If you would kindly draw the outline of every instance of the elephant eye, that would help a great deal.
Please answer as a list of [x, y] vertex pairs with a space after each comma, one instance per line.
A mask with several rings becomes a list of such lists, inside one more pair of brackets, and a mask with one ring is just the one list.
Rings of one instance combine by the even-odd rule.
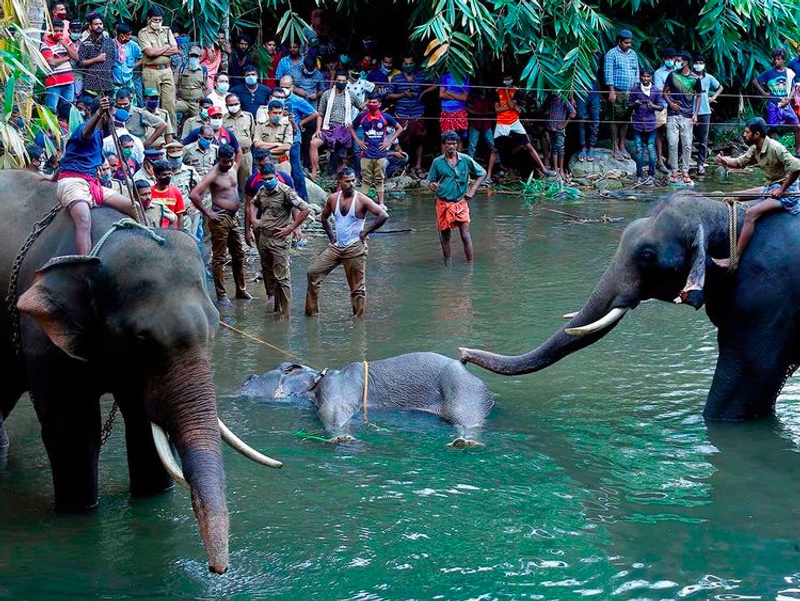
[[656, 262], [657, 258], [657, 254], [654, 249], [649, 247], [645, 247], [640, 250], [639, 255], [640, 260], [644, 263], [652, 263]]

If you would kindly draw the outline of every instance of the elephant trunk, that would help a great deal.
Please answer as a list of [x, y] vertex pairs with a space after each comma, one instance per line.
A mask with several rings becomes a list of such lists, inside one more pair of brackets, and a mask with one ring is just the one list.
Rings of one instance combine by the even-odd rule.
[[[520, 375], [534, 372], [545, 368], [574, 352], [592, 344], [603, 337], [615, 327], [626, 310], [637, 305], [639, 301], [632, 285], [629, 290], [620, 291], [620, 275], [622, 271], [615, 259], [606, 271], [582, 309], [561, 329], [540, 346], [524, 354], [513, 356], [501, 355], [481, 350], [465, 348], [460, 349], [462, 363], [473, 363], [492, 372], [504, 375]], [[622, 310], [612, 313], [613, 308]]]
[[209, 560], [209, 571], [221, 574], [227, 570], [229, 557], [228, 546], [229, 520], [225, 497], [225, 473], [223, 464], [215, 394], [209, 358], [204, 349], [179, 354], [167, 369], [153, 380], [149, 397], [151, 419], [166, 430], [180, 457], [184, 476], [190, 487], [193, 508]]

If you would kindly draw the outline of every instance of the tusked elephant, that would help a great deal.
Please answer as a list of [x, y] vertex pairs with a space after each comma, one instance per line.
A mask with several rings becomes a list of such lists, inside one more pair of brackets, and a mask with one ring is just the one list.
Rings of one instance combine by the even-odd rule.
[[[318, 408], [318, 415], [326, 430], [335, 435], [333, 441], [347, 440], [351, 438], [346, 432], [346, 426], [354, 415], [373, 410], [402, 410], [427, 412], [438, 416], [454, 425], [460, 434], [451, 444], [457, 447], [477, 445], [471, 435], [480, 426], [494, 404], [492, 393], [481, 379], [472, 374], [457, 360], [433, 352], [415, 352], [373, 361], [352, 363], [339, 370], [317, 370], [300, 364], [285, 362], [265, 374], [248, 378], [234, 394], [268, 400], [295, 398], [308, 398]], [[365, 373], [368, 381], [365, 388]]]
[[[6, 375], [0, 398], [0, 448], [9, 446], [3, 423], [24, 391], [29, 391], [41, 426], [41, 434], [51, 465], [56, 507], [71, 511], [89, 510], [98, 503], [98, 459], [101, 442], [100, 395], [112, 392], [124, 419], [130, 485], [133, 496], [153, 495], [174, 486], [170, 474], [190, 486], [192, 503], [212, 571], [220, 574], [228, 568], [228, 518], [220, 435], [241, 444], [218, 420], [209, 350], [220, 318], [206, 291], [203, 262], [194, 240], [180, 231], [112, 227], [125, 217], [111, 208], [92, 209], [92, 238], [94, 245], [113, 228], [94, 256], [75, 256], [75, 233], [72, 218], [62, 210], [32, 245], [20, 267], [18, 283], [0, 312], [1, 359]], [[12, 265], [37, 220], [56, 203], [55, 185], [30, 172], [0, 171], [0, 279], [9, 290]], [[18, 306], [20, 344], [15, 344], [13, 305]], [[181, 459], [182, 474], [163, 433], [167, 432]], [[253, 458], [267, 458], [244, 446]]]
[[[519, 356], [505, 356], [468, 348], [460, 348], [462, 359], [503, 375], [525, 374], [543, 369], [576, 351], [592, 344], [610, 332], [626, 312], [647, 299], [686, 303], [698, 310], [705, 302], [708, 317], [717, 328], [719, 356], [703, 414], [709, 420], [747, 420], [773, 414], [776, 399], [786, 378], [800, 362], [800, 261], [796, 250], [800, 247], [800, 219], [785, 212], [770, 214], [757, 222], [754, 236], [740, 260], [737, 272], [730, 272], [715, 265], [711, 259], [728, 257], [730, 245], [728, 212], [725, 203], [687, 193], [677, 193], [657, 206], [650, 216], [632, 222], [623, 233], [615, 255], [584, 306], [568, 323], [537, 348]], [[744, 208], [735, 207], [736, 220], [739, 230], [744, 220]]]

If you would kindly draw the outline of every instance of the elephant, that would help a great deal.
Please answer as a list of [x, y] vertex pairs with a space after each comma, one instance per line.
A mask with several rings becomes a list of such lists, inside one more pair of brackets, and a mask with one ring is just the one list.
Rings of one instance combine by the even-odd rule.
[[[218, 419], [210, 350], [220, 315], [206, 292], [204, 265], [193, 238], [178, 230], [152, 230], [122, 221], [124, 215], [106, 207], [91, 209], [93, 250], [90, 256], [75, 255], [75, 229], [70, 215], [62, 209], [30, 245], [25, 242], [40, 216], [56, 204], [55, 185], [30, 172], [0, 171], [0, 189], [5, 200], [0, 207], [0, 277], [9, 289], [9, 300], [0, 313], [1, 351], [6, 377], [0, 400], [0, 447], [9, 446], [3, 423], [24, 392], [29, 392], [41, 426], [41, 435], [51, 466], [56, 508], [69, 511], [88, 511], [98, 504], [98, 460], [101, 443], [100, 395], [111, 392], [123, 416], [131, 494], [136, 497], [152, 495], [172, 488], [174, 478], [187, 483], [211, 572], [224, 573], [229, 563], [228, 540], [229, 522], [225, 494], [225, 475], [220, 442], [221, 436], [255, 458], [261, 455], [237, 439]], [[16, 275], [13, 266], [23, 244], [29, 247]], [[175, 462], [164, 430], [178, 451], [183, 470]]]
[[[308, 398], [317, 408], [318, 415], [326, 430], [334, 435], [331, 441], [338, 442], [353, 439], [344, 431], [348, 422], [356, 413], [372, 410], [409, 410], [426, 412], [437, 415], [457, 428], [459, 435], [451, 444], [457, 447], [478, 445], [471, 435], [482, 423], [494, 404], [493, 396], [483, 381], [471, 373], [457, 360], [433, 352], [416, 352], [368, 362], [354, 362], [339, 370], [317, 370], [301, 364], [285, 362], [265, 374], [248, 378], [235, 394], [263, 399]], [[365, 390], [365, 369], [368, 375], [368, 383]]]
[[800, 265], [796, 249], [800, 247], [800, 220], [784, 211], [769, 214], [758, 221], [751, 241], [734, 272], [718, 267], [711, 259], [730, 256], [731, 234], [740, 231], [745, 217], [745, 206], [731, 205], [737, 228], [733, 230], [726, 203], [688, 192], [679, 192], [664, 200], [646, 217], [633, 221], [624, 231], [615, 254], [581, 311], [572, 316], [568, 324], [535, 349], [514, 357], [468, 348], [460, 348], [462, 362], [474, 364], [502, 375], [528, 374], [542, 369], [606, 336], [626, 313], [647, 299], [687, 304], [699, 310], [705, 303], [707, 317], [717, 327], [718, 361], [702, 415], [708, 420], [742, 421], [772, 415], [782, 385], [800, 362]]

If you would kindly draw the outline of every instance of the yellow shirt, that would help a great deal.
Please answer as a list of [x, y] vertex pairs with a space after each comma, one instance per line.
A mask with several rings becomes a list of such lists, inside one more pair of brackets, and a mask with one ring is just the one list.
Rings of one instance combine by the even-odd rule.
[[760, 153], [755, 145], [751, 145], [745, 153], [733, 159], [737, 167], [743, 167], [757, 164], [763, 171], [770, 183], [780, 181], [790, 174], [800, 170], [800, 160], [796, 157], [779, 142], [769, 137], [765, 137]]

